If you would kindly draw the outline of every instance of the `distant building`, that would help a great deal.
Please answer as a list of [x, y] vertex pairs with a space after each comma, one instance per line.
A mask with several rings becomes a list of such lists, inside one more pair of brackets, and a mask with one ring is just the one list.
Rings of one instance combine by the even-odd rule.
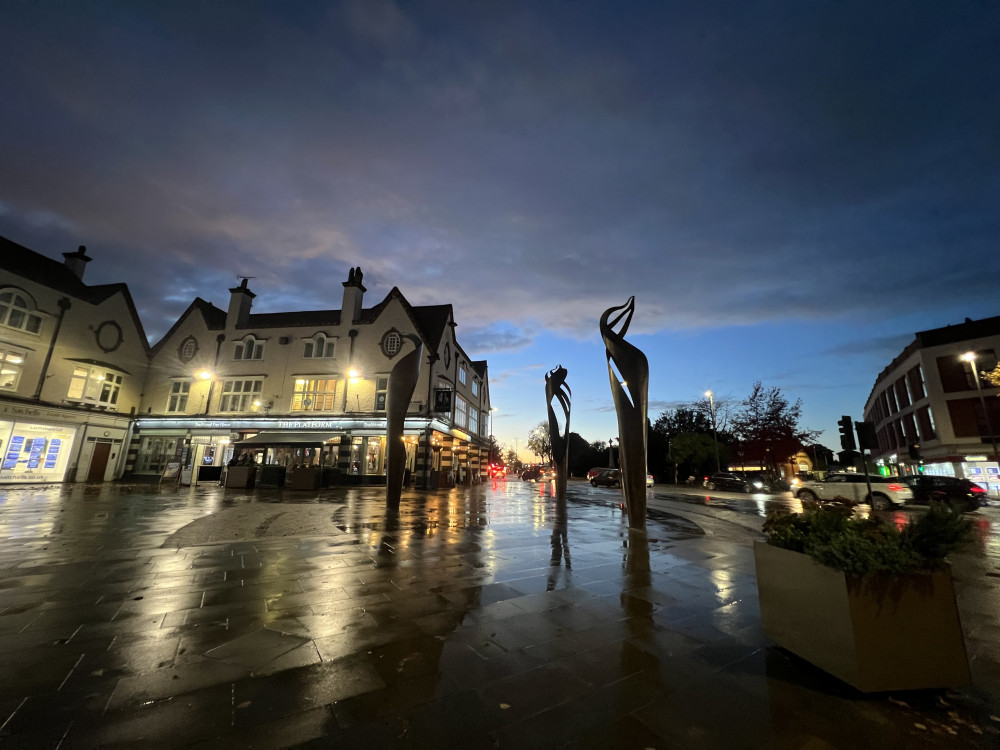
[[424, 358], [406, 421], [407, 470], [418, 488], [474, 481], [486, 474], [490, 407], [487, 362], [471, 360], [456, 340], [452, 305], [412, 306], [396, 287], [374, 307], [365, 308], [361, 268], [352, 270], [343, 285], [342, 309], [254, 314], [251, 309], [255, 296], [245, 280], [231, 290], [227, 310], [196, 298], [167, 334], [151, 348], [149, 374], [138, 418], [128, 472], [133, 479], [158, 477], [170, 463], [192, 466], [196, 473], [213, 479], [222, 466], [246, 453], [256, 464], [292, 468], [305, 466], [335, 469], [340, 483], [383, 483], [386, 469], [386, 396], [390, 372], [400, 356], [412, 350], [411, 335], [423, 342]]
[[91, 260], [84, 247], [63, 254], [65, 262], [61, 263], [0, 237], [0, 483], [24, 483], [109, 480], [122, 476], [133, 415], [137, 410], [148, 367], [148, 343], [126, 284], [88, 285], [83, 282], [85, 267]]
[[[922, 465], [925, 472], [938, 475], [966, 477], [986, 485], [994, 492], [1000, 492], [1000, 475], [994, 451], [994, 440], [1000, 442], [1000, 390], [981, 380], [978, 389], [973, 366], [980, 372], [992, 370], [997, 365], [997, 353], [1000, 349], [1000, 320], [999, 316], [975, 321], [968, 319], [963, 323], [917, 333], [914, 339], [879, 375], [865, 405], [864, 419], [876, 425], [879, 448], [873, 457], [887, 466], [905, 473], [914, 473]], [[971, 351], [975, 356], [974, 363], [962, 357]]]

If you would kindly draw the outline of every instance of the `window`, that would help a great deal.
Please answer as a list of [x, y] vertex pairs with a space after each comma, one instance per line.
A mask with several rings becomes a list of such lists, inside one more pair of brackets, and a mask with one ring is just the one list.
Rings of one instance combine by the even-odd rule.
[[468, 405], [465, 399], [461, 395], [456, 395], [455, 400], [455, 424], [458, 426], [465, 426], [467, 422], [467, 415]]
[[41, 330], [41, 317], [34, 313], [34, 307], [27, 296], [13, 291], [5, 291], [0, 294], [0, 325], [36, 334]]
[[465, 386], [467, 379], [467, 371], [464, 364], [459, 367], [459, 382]]
[[168, 412], [186, 412], [191, 383], [191, 381], [175, 381], [171, 384], [171, 388], [167, 408]]
[[123, 376], [105, 368], [97, 367], [77, 366], [74, 370], [67, 395], [68, 399], [94, 403], [107, 406], [116, 406], [123, 380]]
[[905, 377], [900, 377], [895, 383], [895, 390], [898, 402], [901, 409], [910, 405], [911, 401], [909, 392], [907, 386]]
[[920, 426], [921, 440], [931, 440], [936, 438], [936, 434], [934, 426], [932, 414], [929, 407], [924, 407], [917, 412], [918, 422]]
[[468, 415], [468, 427], [470, 432], [475, 435], [479, 433], [478, 413], [478, 409], [470, 407]]
[[402, 337], [399, 331], [395, 329], [389, 329], [383, 336], [380, 342], [380, 347], [384, 356], [391, 358], [398, 354], [402, 346]]
[[256, 340], [252, 337], [248, 337], [243, 341], [237, 343], [234, 352], [234, 360], [257, 360], [262, 359], [263, 349], [263, 343]]
[[320, 379], [296, 378], [294, 385], [291, 408], [292, 411], [331, 411], [335, 409], [335, 403], [337, 379]]
[[375, 411], [386, 411], [387, 396], [388, 377], [376, 377], [376, 383], [375, 406]]
[[23, 367], [24, 357], [24, 353], [19, 351], [2, 348], [0, 348], [0, 390], [16, 390]]
[[193, 337], [188, 336], [182, 343], [178, 351], [178, 356], [181, 361], [185, 363], [190, 362], [196, 354], [198, 350], [197, 340]]
[[477, 379], [473, 379], [472, 386], [472, 393], [475, 397], [479, 395], [479, 382]]
[[915, 402], [925, 397], [925, 393], [924, 380], [921, 365], [918, 364], [907, 372], [907, 377], [910, 391], [914, 402]]
[[323, 335], [318, 335], [311, 339], [304, 341], [303, 350], [303, 358], [333, 358], [335, 349], [335, 342], [327, 338]]
[[262, 380], [244, 379], [246, 380], [224, 380], [219, 412], [240, 412], [255, 411], [259, 407], [262, 389]]

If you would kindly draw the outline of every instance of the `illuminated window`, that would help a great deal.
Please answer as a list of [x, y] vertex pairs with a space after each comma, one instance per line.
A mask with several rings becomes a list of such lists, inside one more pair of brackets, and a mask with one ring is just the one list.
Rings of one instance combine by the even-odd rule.
[[16, 390], [22, 370], [25, 355], [24, 352], [2, 348], [0, 348], [0, 390]]
[[462, 427], [466, 425], [467, 421], [468, 403], [461, 395], [456, 395], [455, 400], [455, 425]]
[[263, 380], [243, 379], [239, 380], [224, 380], [219, 412], [240, 412], [257, 411], [260, 405]]
[[34, 313], [34, 306], [28, 296], [9, 290], [0, 293], [0, 325], [36, 334], [41, 330], [41, 317]]
[[263, 343], [256, 340], [251, 336], [237, 343], [234, 350], [234, 360], [257, 360], [262, 359], [263, 349]]
[[386, 411], [387, 396], [388, 377], [376, 377], [375, 411]]
[[74, 370], [67, 395], [67, 399], [108, 406], [116, 406], [123, 381], [123, 376], [105, 368], [97, 367], [77, 366]]
[[168, 399], [167, 412], [185, 412], [187, 408], [187, 404], [190, 390], [191, 382], [186, 380], [184, 381], [172, 381], [170, 394]]
[[333, 358], [335, 349], [335, 342], [331, 339], [326, 338], [324, 335], [320, 334], [311, 339], [304, 341], [303, 354], [303, 358]]
[[320, 379], [296, 378], [294, 384], [291, 408], [292, 411], [331, 411], [335, 409], [335, 403], [337, 379]]

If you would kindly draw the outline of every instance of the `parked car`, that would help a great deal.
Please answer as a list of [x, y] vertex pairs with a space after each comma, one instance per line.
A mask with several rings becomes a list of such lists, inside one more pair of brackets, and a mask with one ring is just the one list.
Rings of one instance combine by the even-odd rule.
[[913, 500], [913, 492], [901, 477], [870, 476], [871, 488], [871, 496], [868, 495], [868, 488], [865, 475], [853, 473], [835, 473], [827, 475], [823, 480], [806, 480], [795, 492], [795, 496], [804, 501], [830, 501], [839, 500], [854, 504], [870, 504], [874, 510], [884, 510], [902, 505]]
[[987, 492], [984, 488], [970, 480], [944, 476], [918, 475], [901, 477], [901, 480], [909, 486], [913, 493], [913, 504], [929, 504], [933, 502], [942, 502], [950, 506], [959, 508], [966, 512], [976, 510], [985, 504]]
[[755, 488], [754, 484], [745, 475], [735, 472], [720, 472], [705, 478], [703, 486], [710, 490], [725, 490], [750, 493], [761, 488]]
[[619, 487], [621, 484], [621, 474], [619, 469], [601, 469], [599, 473], [590, 479], [591, 486], [598, 486]]
[[600, 467], [596, 467], [591, 469], [587, 473], [586, 478], [588, 482], [601, 472], [607, 469]]

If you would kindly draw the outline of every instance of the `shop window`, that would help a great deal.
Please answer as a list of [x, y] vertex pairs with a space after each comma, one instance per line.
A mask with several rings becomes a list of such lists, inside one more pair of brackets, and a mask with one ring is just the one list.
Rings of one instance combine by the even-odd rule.
[[388, 377], [376, 377], [375, 409], [377, 411], [386, 411], [387, 397]]
[[467, 419], [468, 405], [466, 400], [460, 395], [456, 395], [455, 400], [455, 424], [460, 427], [467, 425]]
[[335, 341], [322, 335], [318, 335], [313, 338], [304, 341], [303, 346], [303, 358], [333, 358], [335, 350]]
[[0, 390], [16, 390], [18, 385], [22, 370], [25, 356], [24, 352], [4, 348], [0, 348]]
[[459, 382], [463, 385], [465, 385], [467, 380], [467, 371], [464, 364], [459, 367]]
[[161, 473], [167, 462], [175, 459], [180, 447], [179, 442], [182, 438], [155, 436], [147, 436], [142, 438], [138, 452], [134, 471], [141, 474], [148, 473]]
[[116, 406], [124, 376], [100, 367], [77, 366], [72, 375], [66, 399], [108, 406]]
[[262, 359], [263, 351], [263, 342], [258, 341], [252, 337], [248, 337], [242, 341], [236, 344], [234, 351], [234, 360], [258, 360]]
[[468, 429], [474, 435], [479, 433], [479, 413], [477, 409], [470, 406], [468, 414]]
[[223, 387], [219, 410], [221, 412], [240, 412], [257, 411], [261, 404], [262, 380], [243, 379], [239, 380], [227, 380], [223, 382]]
[[296, 378], [294, 384], [291, 408], [292, 411], [331, 411], [335, 409], [337, 379], [322, 379]]
[[32, 300], [26, 295], [10, 290], [0, 292], [0, 325], [36, 334], [41, 330], [41, 317], [34, 312], [35, 308]]
[[168, 400], [167, 412], [174, 413], [182, 413], [186, 411], [190, 391], [191, 381], [175, 381], [171, 383], [171, 388]]

